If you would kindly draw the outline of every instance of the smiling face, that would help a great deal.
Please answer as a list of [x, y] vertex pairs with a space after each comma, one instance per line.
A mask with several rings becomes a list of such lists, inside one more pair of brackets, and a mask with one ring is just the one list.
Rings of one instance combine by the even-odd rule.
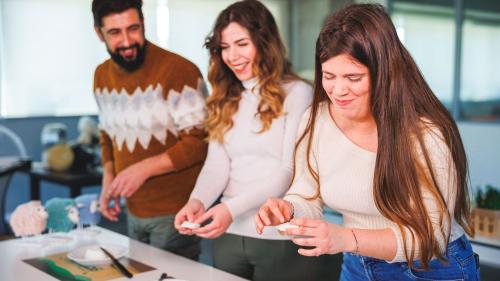
[[370, 77], [368, 68], [349, 55], [345, 54], [341, 54], [333, 57], [322, 63], [322, 84], [331, 102], [330, 106], [333, 113], [337, 116], [354, 121], [361, 120], [372, 117], [370, 102]]
[[143, 22], [140, 18], [139, 13], [135, 8], [131, 8], [119, 13], [115, 13], [102, 17], [102, 27], [95, 27], [97, 35], [106, 45], [107, 49], [114, 61], [126, 70], [135, 70], [143, 63], [145, 41], [144, 32], [144, 27]]
[[224, 62], [233, 72], [240, 81], [248, 80], [254, 77], [253, 67], [257, 54], [257, 50], [253, 42], [247, 29], [243, 27], [239, 24], [232, 21], [221, 33], [221, 42], [220, 46], [222, 51], [222, 59]]

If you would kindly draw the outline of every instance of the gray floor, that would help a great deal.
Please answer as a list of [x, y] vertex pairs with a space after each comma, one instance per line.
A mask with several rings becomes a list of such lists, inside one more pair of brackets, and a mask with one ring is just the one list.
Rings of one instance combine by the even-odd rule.
[[[322, 256], [324, 265], [322, 268], [321, 277], [318, 281], [331, 280], [338, 280], [338, 276], [342, 259], [341, 255], [326, 255]], [[500, 268], [488, 266], [488, 265], [481, 264], [481, 281], [500, 281]], [[122, 234], [126, 235], [126, 219], [124, 215], [121, 215], [118, 223], [108, 221], [104, 218], [99, 225], [106, 228]], [[202, 253], [200, 257], [200, 262], [210, 265], [212, 265], [212, 259], [211, 255], [212, 251], [212, 244], [210, 240], [202, 239]]]

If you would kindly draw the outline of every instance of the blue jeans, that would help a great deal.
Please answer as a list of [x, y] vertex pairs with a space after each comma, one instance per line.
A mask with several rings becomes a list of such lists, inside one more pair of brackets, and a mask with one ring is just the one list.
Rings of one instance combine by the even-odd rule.
[[[344, 252], [344, 258], [342, 266], [340, 281], [383, 281], [381, 280], [402, 281], [428, 281], [432, 280], [441, 281], [459, 281], [480, 280], [479, 273], [479, 268], [470, 243], [467, 237], [463, 236], [448, 244], [448, 262], [444, 263], [436, 258], [430, 261], [428, 271], [414, 269], [410, 269], [406, 262], [388, 263], [386, 261]], [[421, 268], [421, 263], [417, 260], [414, 264], [414, 268]]]

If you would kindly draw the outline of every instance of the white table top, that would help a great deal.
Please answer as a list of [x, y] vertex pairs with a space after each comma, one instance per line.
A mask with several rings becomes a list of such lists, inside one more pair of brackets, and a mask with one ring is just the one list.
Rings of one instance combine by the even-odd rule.
[[5, 281], [28, 280], [58, 280], [51, 276], [22, 261], [25, 259], [51, 255], [60, 252], [66, 252], [78, 247], [89, 244], [102, 243], [116, 244], [129, 247], [129, 252], [128, 257], [136, 260], [156, 268], [156, 270], [137, 274], [131, 279], [125, 277], [113, 280], [141, 280], [148, 281], [158, 280], [161, 274], [164, 272], [179, 279], [191, 281], [239, 281], [246, 280], [241, 278], [211, 267], [151, 246], [129, 238], [125, 236], [102, 228], [97, 228], [102, 232], [94, 238], [71, 235], [73, 239], [70, 243], [60, 246], [41, 247], [27, 246], [22, 240], [18, 239], [9, 240], [0, 242], [0, 280]]

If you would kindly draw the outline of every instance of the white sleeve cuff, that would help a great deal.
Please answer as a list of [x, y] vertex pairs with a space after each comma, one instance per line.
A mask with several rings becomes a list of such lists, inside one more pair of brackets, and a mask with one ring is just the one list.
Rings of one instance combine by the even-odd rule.
[[322, 218], [322, 212], [321, 207], [318, 209], [311, 200], [311, 202], [297, 195], [293, 194], [288, 194], [290, 195], [286, 195], [284, 199], [292, 204], [294, 209], [294, 218], [301, 218], [318, 219]]
[[391, 226], [390, 228], [394, 233], [396, 237], [397, 243], [397, 250], [395, 255], [393, 259], [389, 261], [387, 261], [388, 263], [403, 262], [407, 262], [404, 252], [403, 247], [403, 241], [402, 236], [400, 232], [399, 228], [396, 224], [395, 226]]

